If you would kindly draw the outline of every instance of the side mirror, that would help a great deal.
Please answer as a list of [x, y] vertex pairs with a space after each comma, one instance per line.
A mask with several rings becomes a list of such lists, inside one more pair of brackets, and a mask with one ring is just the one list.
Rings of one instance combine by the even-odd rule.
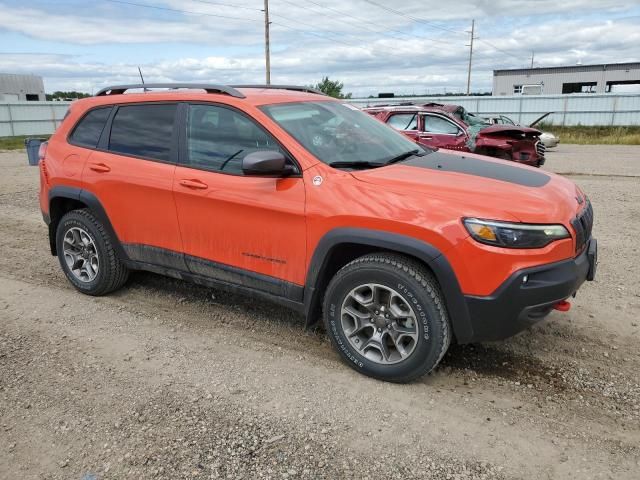
[[272, 151], [264, 150], [254, 152], [245, 156], [242, 162], [242, 169], [245, 175], [279, 177], [291, 174], [293, 171], [286, 162], [286, 157], [281, 153], [277, 151]]

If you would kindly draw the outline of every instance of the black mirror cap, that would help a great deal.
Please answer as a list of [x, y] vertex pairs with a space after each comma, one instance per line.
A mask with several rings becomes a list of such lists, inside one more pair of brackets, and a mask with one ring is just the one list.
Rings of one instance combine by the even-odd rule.
[[242, 170], [245, 175], [272, 176], [279, 177], [292, 174], [292, 169], [288, 168], [286, 157], [281, 152], [264, 150], [251, 153], [245, 156], [242, 162]]

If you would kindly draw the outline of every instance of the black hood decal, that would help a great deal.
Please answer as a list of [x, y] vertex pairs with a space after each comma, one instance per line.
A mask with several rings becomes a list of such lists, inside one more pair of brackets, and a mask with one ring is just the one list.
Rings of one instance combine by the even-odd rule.
[[498, 163], [475, 158], [445, 153], [441, 151], [436, 151], [421, 157], [414, 157], [402, 163], [402, 165], [472, 175], [516, 184], [531, 187], [542, 187], [550, 181], [551, 177], [543, 172], [512, 166], [506, 163]]

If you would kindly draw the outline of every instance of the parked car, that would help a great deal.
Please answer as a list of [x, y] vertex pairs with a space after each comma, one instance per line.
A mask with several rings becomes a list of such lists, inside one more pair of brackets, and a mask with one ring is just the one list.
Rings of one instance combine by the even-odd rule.
[[545, 148], [539, 138], [541, 132], [535, 129], [516, 126], [491, 125], [484, 119], [468, 112], [462, 107], [457, 105], [429, 103], [422, 105], [388, 105], [368, 107], [363, 110], [412, 138], [419, 145], [481, 154], [538, 167], [545, 163]]
[[[482, 117], [490, 124], [517, 126], [520, 125], [507, 116], [503, 115], [497, 115], [495, 116]], [[546, 148], [555, 148], [560, 142], [559, 137], [549, 132], [542, 131], [540, 135], [540, 140]], [[546, 117], [555, 112], [548, 112], [530, 124], [529, 127], [532, 128], [539, 123]]]
[[351, 105], [301, 87], [147, 84], [146, 89], [168, 88], [172, 90], [125, 93], [142, 85], [111, 87], [72, 104], [60, 127], [40, 150], [40, 207], [48, 228], [50, 248], [70, 283], [84, 295], [105, 295], [123, 286], [131, 270], [146, 270], [255, 297], [255, 302], [274, 301], [303, 314], [309, 326], [321, 318], [335, 348], [348, 365], [366, 375], [394, 382], [407, 382], [434, 369], [451, 344], [504, 339], [545, 318], [554, 308], [564, 310], [583, 282], [595, 276], [597, 243], [592, 237], [593, 210], [585, 194], [567, 178], [513, 163], [468, 153], [424, 148]]

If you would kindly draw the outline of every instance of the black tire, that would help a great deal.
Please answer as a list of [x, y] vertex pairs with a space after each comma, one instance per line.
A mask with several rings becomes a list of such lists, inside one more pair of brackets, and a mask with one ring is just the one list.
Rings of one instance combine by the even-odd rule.
[[[103, 225], [97, 220], [89, 210], [83, 209], [71, 211], [64, 215], [57, 226], [56, 237], [57, 254], [61, 266], [67, 278], [76, 289], [85, 294], [95, 296], [105, 295], [122, 287], [128, 279], [129, 269], [121, 262], [113, 248], [112, 240], [105, 230]], [[79, 228], [86, 232], [94, 244], [99, 263], [96, 276], [90, 281], [83, 281], [76, 277], [66, 262], [63, 249], [64, 238], [68, 231], [74, 227]]]
[[[418, 262], [398, 254], [377, 253], [363, 256], [347, 264], [336, 274], [327, 287], [323, 308], [323, 316], [326, 330], [334, 346], [346, 363], [360, 373], [382, 380], [399, 383], [409, 382], [431, 371], [440, 361], [446, 352], [451, 342], [451, 330], [441, 291], [436, 280], [427, 268]], [[417, 318], [418, 339], [411, 354], [397, 363], [383, 364], [366, 358], [348, 340], [342, 324], [341, 309], [344, 301], [353, 289], [366, 283], [373, 283], [392, 288], [413, 308]]]

